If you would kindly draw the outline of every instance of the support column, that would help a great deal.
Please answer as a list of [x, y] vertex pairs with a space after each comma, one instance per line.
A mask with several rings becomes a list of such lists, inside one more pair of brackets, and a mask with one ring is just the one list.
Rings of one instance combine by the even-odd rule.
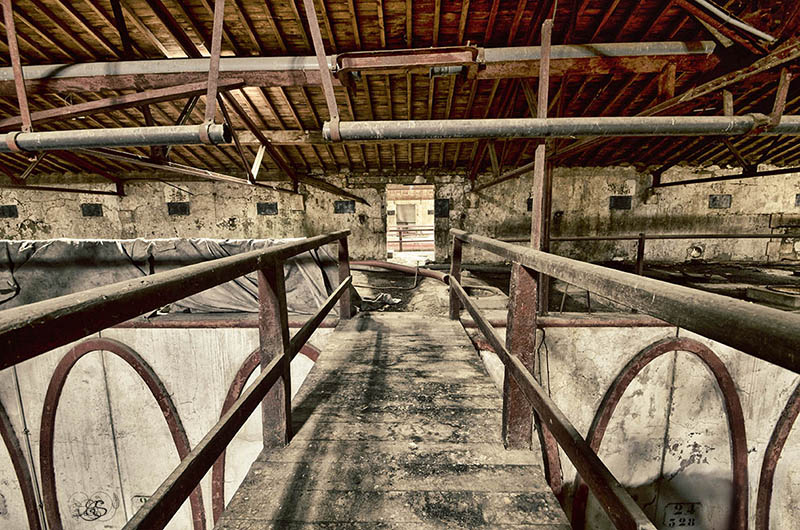
[[[534, 299], [532, 308], [518, 307], [522, 302], [510, 302], [509, 327], [515, 319], [520, 326], [530, 326], [530, 333], [507, 331], [511, 354], [520, 358], [525, 362], [526, 356], [530, 356], [528, 368], [534, 374], [536, 315], [547, 313], [549, 296], [549, 277], [515, 266], [517, 278], [517, 296], [523, 296], [526, 291], [538, 293], [527, 297]], [[547, 146], [544, 141], [536, 146], [532, 187], [531, 247], [538, 250], [549, 251], [549, 229], [552, 187], [552, 164], [548, 163], [546, 157]], [[519, 413], [509, 413], [508, 421], [520, 424], [511, 429], [506, 444], [513, 448], [512, 442], [522, 444], [518, 447], [530, 447], [530, 438], [511, 438], [518, 432], [528, 432], [528, 423], [534, 421], [537, 427], [543, 458], [545, 477], [556, 496], [560, 496], [562, 489], [560, 458], [558, 444], [550, 431], [530, 409], [524, 410], [519, 406]], [[553, 19], [547, 19], [542, 26], [541, 56], [537, 106], [537, 118], [547, 118], [549, 94], [550, 56]], [[521, 392], [512, 385], [506, 387], [511, 395], [504, 399], [504, 423], [506, 409], [514, 406], [515, 401], [522, 399]], [[511, 378], [506, 369], [506, 380]], [[516, 290], [512, 282], [512, 293]], [[518, 315], [510, 314], [516, 310]]]
[[[506, 334], [506, 347], [510, 353], [520, 359], [527, 369], [534, 375], [535, 371], [536, 323], [538, 300], [536, 272], [515, 262], [512, 267], [509, 291], [509, 304]], [[505, 447], [511, 449], [530, 449], [532, 441], [533, 409], [507, 368], [505, 372], [503, 395], [503, 412], [502, 433]]]
[[284, 358], [281, 380], [275, 383], [262, 402], [263, 440], [265, 450], [281, 447], [287, 444], [291, 438], [291, 385], [289, 355], [289, 334], [283, 266], [283, 262], [274, 262], [258, 272], [260, 357], [262, 370], [278, 355]]
[[19, 51], [12, 4], [11, 0], [2, 0], [2, 7], [5, 26], [7, 37], [7, 43], [13, 72], [17, 98], [22, 122], [21, 130], [24, 132], [32, 132], [32, 126], [22, 66]]
[[[461, 279], [462, 242], [459, 238], [453, 237], [450, 274], [450, 278], [460, 283]], [[459, 320], [460, 303], [458, 296], [452, 286], [450, 286], [449, 293], [449, 315], [451, 320]]]
[[[338, 241], [338, 279], [340, 284], [344, 281], [351, 275], [350, 271], [348, 242], [347, 237], [344, 237]], [[350, 287], [342, 293], [339, 303], [339, 319], [350, 319], [355, 314], [353, 310], [351, 298]]]

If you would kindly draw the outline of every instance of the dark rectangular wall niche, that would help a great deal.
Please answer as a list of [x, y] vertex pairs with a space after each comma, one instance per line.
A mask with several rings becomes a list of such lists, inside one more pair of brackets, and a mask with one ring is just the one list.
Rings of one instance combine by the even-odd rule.
[[103, 217], [103, 211], [102, 204], [96, 203], [82, 203], [81, 206], [82, 217]]
[[533, 198], [528, 198], [526, 202], [526, 207], [528, 212], [532, 212]]
[[171, 216], [185, 216], [190, 215], [190, 202], [167, 202], [168, 214]]
[[709, 200], [708, 207], [712, 209], [726, 209], [731, 207], [732, 201], [732, 194], [709, 194]]
[[355, 201], [351, 200], [346, 201], [334, 201], [334, 213], [337, 214], [355, 213]]
[[257, 202], [257, 215], [278, 215], [278, 202]]
[[19, 214], [17, 205], [0, 205], [0, 218], [18, 218]]
[[434, 218], [448, 218], [450, 210], [450, 198], [444, 198], [442, 199], [434, 199]]
[[796, 207], [800, 207], [800, 194], [796, 194], [795, 199], [795, 205]]
[[628, 210], [632, 209], [632, 196], [610, 196], [609, 203], [609, 209], [614, 210]]

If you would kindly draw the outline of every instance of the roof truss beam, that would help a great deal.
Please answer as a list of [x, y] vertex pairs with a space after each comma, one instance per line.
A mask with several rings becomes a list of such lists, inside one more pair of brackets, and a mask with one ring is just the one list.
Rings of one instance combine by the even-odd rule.
[[[209, 58], [188, 58], [26, 66], [24, 70], [26, 85], [31, 92], [95, 92], [108, 89], [114, 90], [159, 88], [208, 80]], [[558, 77], [566, 74], [585, 75], [588, 71], [595, 75], [619, 73], [659, 73], [673, 62], [680, 72], [702, 72], [710, 70], [718, 64], [713, 42], [664, 42], [595, 44], [591, 46], [556, 45], [552, 47], [551, 76]], [[318, 59], [314, 56], [293, 57], [221, 57], [219, 79], [242, 78], [247, 86], [269, 87], [318, 86], [322, 84]], [[465, 66], [464, 53], [446, 60], [437, 49], [416, 50], [400, 50], [401, 55], [383, 52], [373, 56], [356, 52], [340, 56], [328, 56], [328, 64], [335, 64], [340, 58], [346, 58], [349, 71], [365, 71], [370, 74], [385, 75], [396, 71], [427, 74], [432, 66]], [[541, 49], [537, 46], [502, 48], [475, 48], [474, 63], [466, 69], [474, 73], [474, 79], [532, 78], [538, 75]], [[0, 96], [14, 95], [14, 76], [10, 67], [0, 68]], [[333, 84], [339, 86], [342, 82], [334, 77]]]

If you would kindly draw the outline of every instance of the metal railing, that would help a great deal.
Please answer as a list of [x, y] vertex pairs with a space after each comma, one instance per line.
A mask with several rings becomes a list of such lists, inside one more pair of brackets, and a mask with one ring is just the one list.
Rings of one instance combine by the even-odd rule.
[[[532, 412], [539, 421], [547, 478], [554, 490], [561, 490], [560, 478], [554, 468], [558, 461], [558, 443], [618, 529], [656, 529], [653, 524], [604, 464], [532, 374], [538, 299], [538, 275], [547, 275], [589, 290], [654, 317], [697, 333], [800, 374], [800, 315], [774, 309], [591, 264], [453, 229], [453, 244], [450, 277], [450, 319], [458, 319], [463, 305], [506, 367], [503, 407], [503, 433], [505, 445], [513, 447], [530, 447]], [[462, 244], [470, 244], [503, 257], [513, 263], [510, 290], [506, 344], [461, 285]]]
[[[285, 445], [291, 439], [290, 363], [338, 301], [340, 319], [349, 319], [353, 314], [349, 291], [351, 284], [347, 238], [350, 232], [345, 230], [201, 263], [6, 310], [0, 312], [0, 369], [6, 368], [101, 330], [254, 271], [258, 272], [259, 316], [261, 373], [220, 418], [218, 422], [189, 453], [125, 526], [125, 530], [164, 528], [193, 491], [259, 404], [264, 406], [263, 430], [265, 448]], [[283, 268], [285, 260], [302, 253], [338, 241], [338, 266], [339, 284], [316, 313], [290, 339]], [[48, 528], [59, 530], [62, 525], [57, 503], [45, 504]], [[27, 483], [24, 477], [17, 476], [21, 484]]]
[[[414, 244], [423, 244], [419, 246], [431, 247], [430, 248], [416, 249], [412, 250], [434, 250], [434, 226], [428, 226], [414, 225], [408, 226], [399, 226], [388, 228], [387, 246], [398, 246], [397, 251], [402, 252], [404, 243], [418, 246]], [[396, 237], [392, 238], [393, 234]]]
[[[752, 233], [746, 234], [724, 233], [651, 234], [642, 232], [638, 234], [620, 235], [574, 236], [549, 236], [548, 242], [589, 242], [612, 241], [637, 241], [637, 251], [635, 269], [637, 274], [643, 274], [645, 258], [645, 245], [647, 240], [692, 240], [715, 239], [777, 239], [797, 237], [793, 234], [771, 233]], [[502, 238], [502, 242], [529, 242], [531, 238]]]

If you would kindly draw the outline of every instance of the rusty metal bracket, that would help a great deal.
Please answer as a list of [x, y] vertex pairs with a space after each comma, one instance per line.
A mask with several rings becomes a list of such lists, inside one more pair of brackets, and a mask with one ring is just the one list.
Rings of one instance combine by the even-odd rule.
[[[206, 105], [204, 123], [210, 125], [214, 123], [217, 103], [217, 97], [220, 65], [221, 45], [224, 21], [224, 12], [225, 0], [215, 0], [214, 5], [214, 12], [212, 38], [209, 64], [207, 93], [205, 101]], [[211, 143], [205, 128], [201, 129], [201, 141], [204, 143]]]
[[6, 135], [6, 144], [11, 151], [17, 153], [21, 153], [25, 152], [18, 144], [16, 140], [17, 136], [23, 132], [21, 131], [17, 131], [15, 132], [11, 132]]
[[431, 68], [440, 67], [463, 66], [467, 78], [474, 78], [482, 64], [482, 50], [475, 46], [453, 46], [449, 47], [347, 52], [337, 55], [335, 59], [334, 76], [343, 84], [347, 86], [353, 83], [352, 74], [406, 74], [410, 73], [429, 75]]
[[789, 86], [792, 78], [792, 75], [785, 66], [781, 71], [779, 79], [778, 87], [776, 92], [776, 96], [770, 116], [770, 128], [773, 128], [779, 124], [785, 108], [788, 95]]
[[246, 158], [244, 151], [240, 142], [229, 113], [226, 107], [221, 94], [217, 95], [218, 104], [223, 116], [224, 121], [230, 128], [232, 137], [243, 168], [246, 175], [247, 179], [250, 184], [255, 184], [255, 177], [251, 171], [250, 165]]
[[332, 119], [328, 122], [330, 134], [330, 140], [336, 142], [341, 141], [340, 127], [340, 119], [337, 115], [336, 119]]

